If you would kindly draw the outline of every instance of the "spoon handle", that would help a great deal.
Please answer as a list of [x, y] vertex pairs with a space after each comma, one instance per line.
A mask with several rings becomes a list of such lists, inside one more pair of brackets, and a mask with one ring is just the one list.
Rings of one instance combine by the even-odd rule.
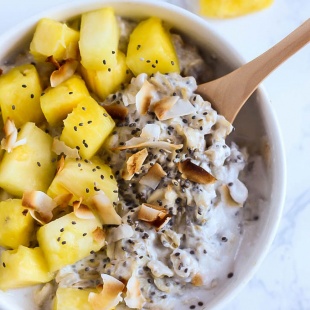
[[274, 46], [258, 57], [227, 75], [223, 77], [207, 83], [199, 85], [197, 90], [203, 97], [211, 102], [213, 107], [219, 112], [217, 113], [224, 115], [228, 121], [232, 122], [243, 105], [249, 97], [263, 80], [276, 68], [310, 41], [310, 18], [300, 26]]

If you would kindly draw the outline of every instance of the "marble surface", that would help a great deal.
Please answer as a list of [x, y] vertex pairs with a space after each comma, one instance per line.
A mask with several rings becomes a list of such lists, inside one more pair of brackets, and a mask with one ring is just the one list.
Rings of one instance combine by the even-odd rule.
[[[243, 289], [240, 293], [224, 310], [259, 310], [263, 309], [272, 310], [305, 310], [310, 309], [310, 198], [310, 167], [309, 163], [310, 143], [310, 45], [308, 45], [290, 59], [267, 78], [264, 84], [277, 115], [284, 139], [288, 173], [287, 194], [283, 217], [277, 235], [267, 256], [254, 277]], [[207, 19], [213, 28], [236, 48], [246, 61], [251, 60], [269, 48], [298, 26], [310, 16], [310, 0], [275, 0], [273, 5], [266, 10], [239, 18], [223, 20], [215, 20]], [[0, 34], [20, 21], [42, 10], [71, 0], [54, 0], [50, 2], [31, 0], [13, 0], [7, 1], [1, 0], [0, 21]], [[195, 10], [195, 0], [169, 0], [169, 2], [182, 6], [190, 10]]]

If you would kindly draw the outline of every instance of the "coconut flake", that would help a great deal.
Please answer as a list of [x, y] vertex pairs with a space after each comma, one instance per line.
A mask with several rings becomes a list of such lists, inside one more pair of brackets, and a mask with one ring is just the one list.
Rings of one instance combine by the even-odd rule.
[[51, 87], [55, 87], [68, 79], [73, 76], [78, 66], [79, 62], [75, 60], [71, 59], [67, 59], [57, 70], [53, 71], [50, 77], [50, 81]]
[[15, 148], [22, 145], [26, 144], [26, 138], [20, 139], [22, 140], [17, 141], [17, 129], [15, 125], [14, 121], [9, 118], [7, 118], [3, 128], [5, 136], [1, 141], [1, 149], [6, 150], [9, 154]]
[[151, 140], [156, 141], [159, 139], [161, 130], [160, 131], [160, 126], [156, 124], [146, 124], [142, 130], [140, 136], [142, 138], [149, 139], [153, 139]]
[[141, 88], [136, 95], [136, 104], [137, 112], [142, 115], [144, 115], [146, 114], [151, 103], [152, 98], [156, 92], [156, 89], [153, 84], [150, 83], [146, 80], [145, 80]]
[[106, 237], [105, 233], [102, 228], [98, 227], [92, 232], [92, 236], [94, 240], [98, 243], [102, 243], [100, 244], [104, 245], [105, 239], [105, 235]]
[[32, 217], [36, 220], [42, 225], [44, 225], [49, 222], [50, 222], [53, 217], [53, 215], [52, 211], [56, 208], [57, 204], [56, 203], [53, 199], [43, 192], [41, 191], [27, 191], [23, 193], [22, 201], [22, 205], [26, 208], [30, 210], [29, 211]]
[[69, 193], [64, 193], [66, 194], [61, 194], [57, 196], [54, 198], [53, 199], [57, 205], [58, 206], [63, 209], [67, 207], [73, 196], [73, 194]]
[[196, 111], [195, 107], [193, 106], [189, 100], [182, 99], [178, 99], [173, 106], [167, 111], [165, 113], [162, 117], [161, 120], [165, 120], [178, 117], [185, 116], [190, 114], [194, 114]]
[[157, 163], [156, 162], [140, 180], [139, 183], [147, 186], [155, 190], [159, 184], [162, 178], [168, 174], [163, 170], [162, 166]]
[[139, 173], [142, 166], [145, 160], [148, 155], [147, 149], [145, 147], [144, 149], [134, 154], [129, 157], [126, 163], [126, 169], [123, 171], [122, 175], [123, 179], [127, 180], [131, 180], [134, 174]]
[[172, 277], [174, 274], [172, 270], [168, 268], [165, 264], [158, 260], [152, 260], [147, 263], [147, 267], [149, 267], [151, 271], [152, 274], [157, 278], [161, 278], [165, 276], [170, 277]]
[[80, 159], [81, 158], [77, 149], [75, 148], [71, 148], [64, 143], [64, 142], [59, 140], [59, 139], [54, 138], [53, 141], [52, 147], [52, 151], [58, 155], [60, 155], [62, 154], [66, 156], [66, 158], [72, 158], [76, 159], [76, 158]]
[[179, 96], [166, 96], [157, 102], [153, 104], [153, 109], [156, 115], [159, 120], [165, 120], [166, 118], [166, 113], [171, 110], [174, 105], [180, 98]]
[[103, 107], [106, 111], [112, 118], [113, 119], [125, 120], [128, 114], [128, 109], [125, 107], [118, 104], [113, 104], [111, 105], [103, 105]]
[[103, 286], [102, 291], [98, 294], [99, 293], [90, 292], [88, 297], [88, 301], [90, 304], [93, 310], [110, 310], [117, 306], [122, 300], [121, 294], [125, 286], [122, 282], [111, 276], [106, 274], [102, 274], [101, 276], [103, 280]]
[[99, 191], [96, 195], [92, 196], [87, 200], [86, 204], [93, 210], [95, 214], [97, 214], [100, 220], [103, 225], [120, 225], [122, 221], [120, 216], [117, 214], [111, 201], [106, 195], [103, 191]]
[[83, 204], [82, 203], [82, 198], [79, 199], [81, 200], [75, 201], [73, 203], [73, 211], [76, 217], [80, 218], [81, 219], [94, 219], [95, 217], [93, 213], [87, 205]]
[[194, 182], [202, 184], [213, 184], [216, 180], [217, 179], [213, 176], [211, 174], [201, 167], [193, 163], [192, 163], [190, 159], [186, 159], [185, 161], [181, 162], [178, 163], [178, 170], [182, 173], [182, 177], [191, 181]]
[[140, 309], [142, 309], [143, 306], [146, 301], [145, 297], [142, 294], [141, 289], [141, 285], [139, 279], [133, 274], [130, 278], [128, 282], [126, 287], [127, 289], [126, 296], [124, 300], [126, 304], [129, 308]]
[[228, 184], [228, 188], [230, 193], [231, 198], [237, 203], [241, 205], [243, 205], [246, 200], [248, 196], [248, 190], [244, 184], [238, 179], [237, 179], [233, 182]]
[[110, 244], [118, 241], [125, 238], [129, 238], [133, 236], [134, 232], [131, 226], [127, 224], [122, 224], [118, 226], [110, 229], [109, 228], [109, 233], [107, 239], [107, 243]]

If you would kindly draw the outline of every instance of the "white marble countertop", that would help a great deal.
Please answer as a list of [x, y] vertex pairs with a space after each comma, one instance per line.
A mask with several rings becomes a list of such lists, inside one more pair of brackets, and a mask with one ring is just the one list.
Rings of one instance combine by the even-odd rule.
[[[309, 162], [310, 146], [310, 45], [308, 45], [290, 59], [267, 78], [264, 84], [277, 115], [284, 139], [288, 173], [287, 194], [283, 217], [275, 240], [267, 256], [254, 277], [234, 300], [224, 310], [259, 310], [263, 309], [272, 310], [305, 310], [310, 309], [310, 198], [310, 166]], [[310, 16], [310, 0], [275, 0], [274, 4], [266, 10], [243, 17], [224, 20], [208, 20], [217, 32], [233, 45], [247, 61], [252, 59], [269, 48], [298, 26]], [[4, 32], [18, 22], [40, 11], [58, 4], [73, 1], [71, 0], [55, 0], [51, 2], [32, 0], [1, 0], [0, 21], [0, 34]], [[194, 0], [168, 0], [173, 3], [178, 4], [190, 9], [193, 4]]]

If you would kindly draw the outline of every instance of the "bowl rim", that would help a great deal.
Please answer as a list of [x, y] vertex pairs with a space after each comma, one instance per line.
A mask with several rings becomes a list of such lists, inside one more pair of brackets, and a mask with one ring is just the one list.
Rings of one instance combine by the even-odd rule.
[[[10, 38], [15, 37], [23, 38], [33, 32], [35, 25], [40, 18], [45, 17], [49, 17], [58, 20], [63, 20], [80, 14], [88, 10], [93, 10], [101, 7], [110, 5], [119, 9], [123, 5], [127, 6], [129, 5], [138, 9], [141, 5], [156, 9], [167, 14], [172, 13], [181, 16], [190, 22], [206, 30], [212, 36], [212, 40], [217, 42], [214, 47], [216, 49], [224, 46], [229, 52], [231, 61], [236, 67], [246, 63], [238, 51], [217, 32], [216, 28], [206, 20], [182, 8], [164, 1], [148, 0], [78, 0], [73, 2], [65, 3], [49, 8], [31, 16], [4, 33], [0, 35], [0, 45], [5, 47], [0, 53], [0, 60], [9, 53], [9, 49], [12, 49], [14, 43], [10, 43]], [[261, 105], [260, 109], [264, 117], [265, 124], [270, 135], [270, 139], [275, 143], [272, 147], [276, 160], [273, 158], [274, 169], [277, 175], [278, 180], [272, 180], [275, 182], [275, 189], [273, 194], [270, 215], [268, 221], [265, 225], [266, 231], [265, 230], [264, 246], [261, 246], [257, 259], [253, 261], [253, 266], [244, 273], [242, 277], [236, 281], [237, 285], [234, 289], [229, 286], [220, 292], [221, 293], [208, 303], [208, 309], [219, 309], [233, 299], [249, 281], [252, 278], [267, 255], [273, 241], [276, 235], [280, 222], [285, 200], [286, 186], [286, 165], [283, 138], [280, 132], [280, 127], [274, 109], [271, 104], [266, 91], [262, 84], [256, 91], [261, 98]], [[8, 42], [8, 47], [4, 44]]]

